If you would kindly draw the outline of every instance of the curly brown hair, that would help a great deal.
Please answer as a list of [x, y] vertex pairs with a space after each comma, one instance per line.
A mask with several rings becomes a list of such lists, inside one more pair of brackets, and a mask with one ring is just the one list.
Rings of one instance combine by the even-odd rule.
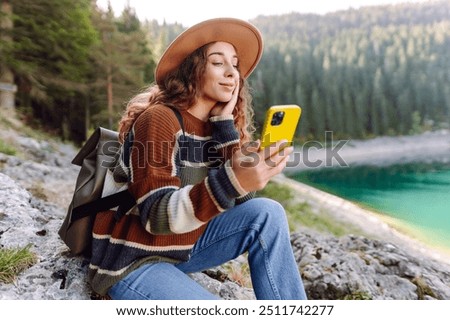
[[[176, 70], [169, 74], [159, 86], [155, 84], [147, 88], [142, 92], [132, 98], [128, 103], [124, 113], [119, 123], [119, 137], [122, 142], [139, 115], [149, 107], [158, 104], [169, 105], [184, 110], [188, 109], [195, 103], [198, 94], [203, 85], [203, 76], [206, 68], [207, 58], [206, 54], [207, 50], [213, 42], [199, 48], [189, 55]], [[250, 141], [254, 132], [253, 117], [254, 113], [251, 104], [252, 99], [247, 82], [240, 75], [240, 82], [238, 100], [236, 106], [233, 111], [234, 122], [240, 134], [241, 144]]]

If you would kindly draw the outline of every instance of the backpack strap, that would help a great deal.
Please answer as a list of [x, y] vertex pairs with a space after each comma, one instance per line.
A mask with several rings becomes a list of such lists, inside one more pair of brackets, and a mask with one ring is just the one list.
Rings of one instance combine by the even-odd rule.
[[94, 215], [99, 212], [108, 210], [118, 206], [123, 207], [126, 213], [130, 209], [135, 205], [135, 200], [128, 190], [124, 190], [105, 197], [97, 199], [93, 201], [79, 206], [73, 209], [71, 219], [71, 223], [79, 219], [86, 217], [90, 215]]
[[[80, 219], [91, 215], [95, 215], [99, 212], [108, 210], [112, 208], [119, 207], [115, 215], [117, 221], [131, 209], [136, 203], [134, 197], [129, 193], [128, 189], [121, 191], [102, 198], [100, 198], [82, 205], [73, 208], [70, 223]], [[183, 137], [185, 137], [184, 122], [181, 114], [178, 108], [172, 105], [167, 105], [174, 113], [181, 127], [183, 133]]]
[[183, 136], [185, 136], [185, 132], [183, 119], [181, 114], [178, 108], [171, 104], [166, 105], [173, 111], [180, 125], [182, 130]]

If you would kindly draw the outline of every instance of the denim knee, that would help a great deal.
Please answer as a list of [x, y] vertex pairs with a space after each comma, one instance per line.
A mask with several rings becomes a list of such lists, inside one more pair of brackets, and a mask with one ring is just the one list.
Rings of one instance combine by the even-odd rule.
[[259, 221], [263, 220], [263, 224], [267, 224], [271, 226], [271, 228], [285, 228], [287, 225], [286, 213], [282, 205], [278, 202], [274, 200], [267, 198], [256, 198], [249, 200], [245, 204], [250, 207], [246, 210], [246, 215], [254, 215], [255, 220]]

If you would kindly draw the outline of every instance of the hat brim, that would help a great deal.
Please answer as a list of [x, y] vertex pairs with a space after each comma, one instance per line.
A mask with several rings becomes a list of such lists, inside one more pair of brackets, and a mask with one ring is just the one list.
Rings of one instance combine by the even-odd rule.
[[231, 43], [235, 48], [238, 55], [241, 75], [244, 79], [248, 77], [257, 65], [261, 57], [263, 49], [263, 43], [261, 34], [257, 28], [251, 24], [242, 20], [231, 18], [218, 18], [205, 21], [195, 25], [189, 28], [179, 35], [168, 47], [163, 54], [155, 70], [155, 79], [157, 84], [161, 84], [169, 73], [176, 69], [188, 55], [197, 49], [209, 43], [221, 41]]

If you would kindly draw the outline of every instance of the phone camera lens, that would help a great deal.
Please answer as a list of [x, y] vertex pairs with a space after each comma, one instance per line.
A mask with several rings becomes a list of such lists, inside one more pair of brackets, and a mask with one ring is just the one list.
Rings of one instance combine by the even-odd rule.
[[283, 120], [284, 116], [284, 111], [277, 111], [279, 112], [275, 112], [272, 117], [271, 124], [273, 126], [277, 126], [281, 124]]

